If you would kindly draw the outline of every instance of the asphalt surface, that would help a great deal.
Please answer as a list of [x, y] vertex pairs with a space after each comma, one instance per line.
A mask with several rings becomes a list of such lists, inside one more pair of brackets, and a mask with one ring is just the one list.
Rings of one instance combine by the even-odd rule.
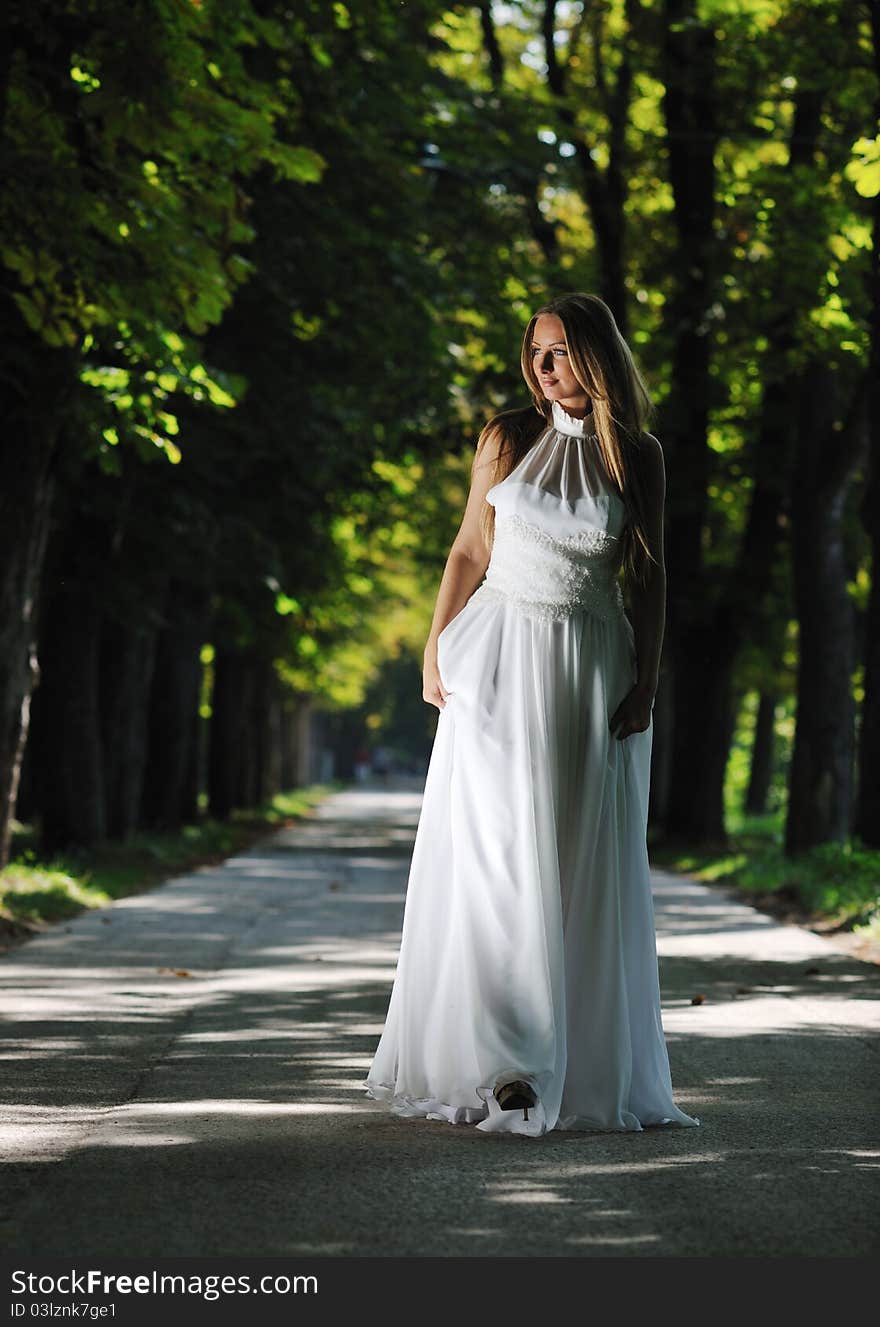
[[878, 1094], [879, 967], [841, 952], [817, 934], [778, 922], [682, 876], [654, 875], [664, 1021], [678, 1103], [703, 1121], [699, 1129], [650, 1129], [638, 1134], [554, 1133], [535, 1139], [481, 1134], [465, 1126], [392, 1117], [359, 1089], [380, 1034], [394, 970], [409, 858], [420, 805], [420, 788], [398, 784], [339, 792], [308, 819], [218, 866], [203, 868], [39, 936], [0, 959], [2, 1085], [0, 1243], [7, 1254], [26, 1256], [223, 1256], [822, 1257], [868, 1255], [880, 1245]]

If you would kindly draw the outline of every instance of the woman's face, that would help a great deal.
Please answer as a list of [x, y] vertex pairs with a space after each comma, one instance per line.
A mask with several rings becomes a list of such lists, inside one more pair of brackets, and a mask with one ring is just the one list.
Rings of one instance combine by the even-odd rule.
[[566, 411], [579, 410], [586, 411], [589, 404], [589, 397], [573, 373], [566, 348], [564, 328], [561, 319], [554, 315], [540, 315], [535, 324], [531, 349], [533, 370], [547, 400], [558, 400]]

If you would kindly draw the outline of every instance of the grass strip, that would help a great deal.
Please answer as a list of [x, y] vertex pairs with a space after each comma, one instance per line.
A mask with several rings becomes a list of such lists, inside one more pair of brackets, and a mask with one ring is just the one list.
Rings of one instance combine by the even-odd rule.
[[142, 892], [167, 879], [203, 865], [215, 864], [241, 851], [275, 829], [295, 823], [345, 784], [335, 781], [277, 794], [261, 807], [234, 813], [227, 823], [208, 818], [171, 832], [139, 832], [125, 842], [109, 840], [88, 849], [71, 848], [42, 861], [33, 827], [14, 822], [11, 861], [0, 875], [0, 952], [90, 908], [103, 907], [125, 896]]
[[680, 845], [658, 843], [651, 846], [650, 854], [653, 865], [687, 873], [705, 883], [725, 885], [750, 904], [823, 932], [851, 931], [869, 940], [880, 941], [880, 851], [865, 847], [858, 839], [820, 845], [792, 857], [784, 855], [782, 816], [778, 814], [760, 817], [732, 816], [727, 846], [696, 851]]

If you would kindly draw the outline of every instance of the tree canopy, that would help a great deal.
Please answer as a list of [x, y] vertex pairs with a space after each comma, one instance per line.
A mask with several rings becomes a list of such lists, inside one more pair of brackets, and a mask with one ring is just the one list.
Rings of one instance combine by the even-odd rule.
[[[111, 733], [126, 732], [148, 766], [157, 688], [181, 685], [179, 721], [205, 700], [195, 675], [216, 668], [217, 696], [243, 694], [242, 659], [283, 707], [306, 700], [329, 715], [357, 708], [397, 657], [418, 661], [442, 564], [464, 504], [475, 436], [493, 412], [526, 400], [518, 364], [521, 333], [534, 307], [562, 289], [593, 289], [609, 302], [652, 388], [668, 470], [669, 582], [667, 776], [658, 765], [655, 813], [672, 832], [710, 838], [723, 830], [723, 775], [742, 698], [759, 693], [799, 709], [792, 846], [872, 824], [864, 775], [848, 789], [840, 772], [877, 733], [876, 497], [880, 151], [876, 0], [525, 0], [508, 4], [214, 0], [12, 1], [5, 18], [8, 54], [2, 79], [1, 347], [8, 439], [3, 445], [4, 511], [0, 696], [6, 741], [0, 802], [14, 804], [34, 694], [33, 765], [53, 759], [36, 738], [49, 713], [66, 713], [64, 649], [89, 662], [97, 738], [73, 782], [105, 800]], [[839, 621], [840, 654], [810, 673], [826, 623]], [[128, 720], [107, 718], [116, 675], [129, 677]], [[847, 735], [841, 744], [808, 726], [818, 704]], [[49, 795], [30, 774], [24, 798], [37, 811]], [[180, 787], [204, 784], [204, 756]], [[699, 689], [713, 718], [684, 703]]]

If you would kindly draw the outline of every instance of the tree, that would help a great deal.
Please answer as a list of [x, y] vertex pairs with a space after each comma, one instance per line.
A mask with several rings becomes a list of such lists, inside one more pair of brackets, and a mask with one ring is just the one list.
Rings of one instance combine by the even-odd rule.
[[[255, 51], [279, 41], [281, 28], [247, 3], [184, 5], [168, 0], [94, 6], [75, 0], [61, 10], [44, 0], [7, 9], [0, 153], [4, 179], [16, 181], [4, 194], [0, 219], [0, 250], [6, 279], [0, 307], [0, 404], [8, 428], [0, 447], [0, 622], [0, 866], [8, 859], [8, 829], [27, 730], [30, 693], [38, 674], [34, 640], [37, 593], [48, 532], [61, 427], [77, 385], [84, 356], [97, 337], [137, 363], [161, 327], [199, 334], [218, 318], [248, 266], [241, 250], [251, 238], [241, 181], [264, 163], [288, 178], [317, 179], [323, 162], [315, 152], [283, 141], [276, 124], [298, 108], [293, 88], [268, 87], [251, 70]], [[167, 449], [168, 440], [148, 402], [136, 434], [144, 444]], [[72, 442], [86, 456], [94, 448], [93, 436]]]

